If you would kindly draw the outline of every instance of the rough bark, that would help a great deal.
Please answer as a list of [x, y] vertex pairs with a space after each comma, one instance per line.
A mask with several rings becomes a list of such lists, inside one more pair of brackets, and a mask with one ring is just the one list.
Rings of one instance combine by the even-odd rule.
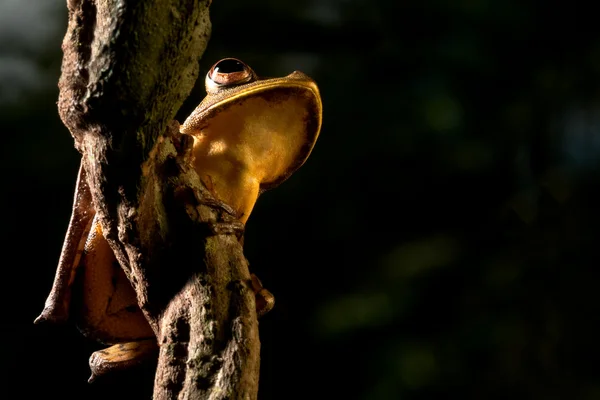
[[82, 163], [105, 236], [137, 293], [138, 303], [156, 334], [160, 349], [154, 392], [155, 399], [255, 399], [258, 391], [259, 343], [254, 300], [247, 263], [238, 240], [243, 227], [236, 221], [230, 208], [214, 199], [201, 183], [189, 162], [191, 138], [178, 133], [178, 124], [172, 119], [197, 78], [199, 58], [209, 38], [208, 0], [69, 0], [69, 25], [63, 44], [64, 56], [60, 81], [59, 114], [75, 139], [76, 148], [82, 153]]

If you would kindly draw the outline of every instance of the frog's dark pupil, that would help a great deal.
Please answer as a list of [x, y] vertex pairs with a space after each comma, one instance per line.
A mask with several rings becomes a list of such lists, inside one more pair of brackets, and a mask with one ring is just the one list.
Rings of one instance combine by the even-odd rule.
[[242, 72], [245, 68], [244, 64], [237, 60], [233, 59], [226, 59], [219, 62], [214, 68], [215, 72], [223, 73], [227, 73]]

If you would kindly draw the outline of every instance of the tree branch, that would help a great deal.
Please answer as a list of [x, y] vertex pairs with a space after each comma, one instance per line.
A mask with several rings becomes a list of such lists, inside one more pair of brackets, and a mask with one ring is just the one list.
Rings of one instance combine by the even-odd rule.
[[258, 390], [259, 344], [254, 298], [247, 264], [237, 237], [243, 227], [237, 222], [228, 206], [214, 199], [201, 183], [189, 162], [192, 137], [179, 134], [178, 124], [171, 121], [195, 82], [198, 72], [197, 59], [206, 46], [210, 29], [207, 0], [69, 0], [69, 27], [63, 43], [64, 57], [60, 82], [59, 113], [83, 156], [82, 163], [104, 234], [136, 292], [139, 304], [158, 338], [160, 352], [154, 392], [155, 399], [254, 399]]

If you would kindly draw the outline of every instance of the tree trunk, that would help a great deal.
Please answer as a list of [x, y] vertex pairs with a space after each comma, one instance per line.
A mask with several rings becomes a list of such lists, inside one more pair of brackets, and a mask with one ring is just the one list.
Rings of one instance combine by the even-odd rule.
[[238, 240], [243, 228], [227, 205], [215, 200], [202, 184], [189, 161], [192, 138], [181, 134], [174, 115], [193, 86], [198, 74], [198, 60], [209, 39], [208, 0], [69, 0], [69, 25], [63, 44], [64, 55], [60, 82], [59, 113], [74, 138], [76, 147], [82, 154], [82, 163], [104, 234], [137, 294], [138, 302], [156, 335], [160, 349], [154, 392], [155, 399], [256, 399], [258, 390], [259, 342], [254, 299], [247, 263]]

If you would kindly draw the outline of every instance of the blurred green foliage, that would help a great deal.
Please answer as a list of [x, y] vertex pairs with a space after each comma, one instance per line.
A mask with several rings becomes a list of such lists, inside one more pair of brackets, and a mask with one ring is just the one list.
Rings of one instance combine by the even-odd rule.
[[[263, 76], [281, 76], [298, 68], [318, 81], [325, 105], [322, 134], [307, 164], [282, 186], [262, 196], [247, 227], [245, 251], [253, 269], [278, 299], [274, 311], [261, 320], [262, 364], [260, 399], [303, 398], [393, 399], [463, 398], [600, 399], [598, 332], [598, 187], [600, 140], [600, 37], [594, 11], [582, 2], [560, 3], [486, 0], [438, 1], [333, 0], [292, 2], [215, 1], [212, 8], [213, 36], [201, 63], [203, 74], [221, 57], [238, 56]], [[62, 363], [61, 370], [44, 372], [36, 393], [62, 393], [64, 398], [136, 397], [142, 383], [115, 391], [124, 381], [86, 386], [86, 356], [95, 345], [83, 340], [72, 327], [34, 328], [31, 323], [48, 293], [68, 218], [78, 156], [55, 113], [60, 56], [60, 32], [40, 50], [23, 53], [17, 38], [10, 43], [0, 37], [0, 65], [15, 54], [48, 72], [50, 85], [34, 86], [20, 98], [0, 104], [4, 224], [2, 243], [9, 287], [1, 293], [3, 304], [18, 304], [5, 310], [5, 342], [17, 342], [3, 359], [4, 377], [13, 382], [30, 382], [30, 365]], [[203, 76], [177, 117], [181, 122], [203, 96]], [[47, 15], [64, 26], [64, 14], [53, 11]], [[0, 88], [8, 82], [0, 73]]]

